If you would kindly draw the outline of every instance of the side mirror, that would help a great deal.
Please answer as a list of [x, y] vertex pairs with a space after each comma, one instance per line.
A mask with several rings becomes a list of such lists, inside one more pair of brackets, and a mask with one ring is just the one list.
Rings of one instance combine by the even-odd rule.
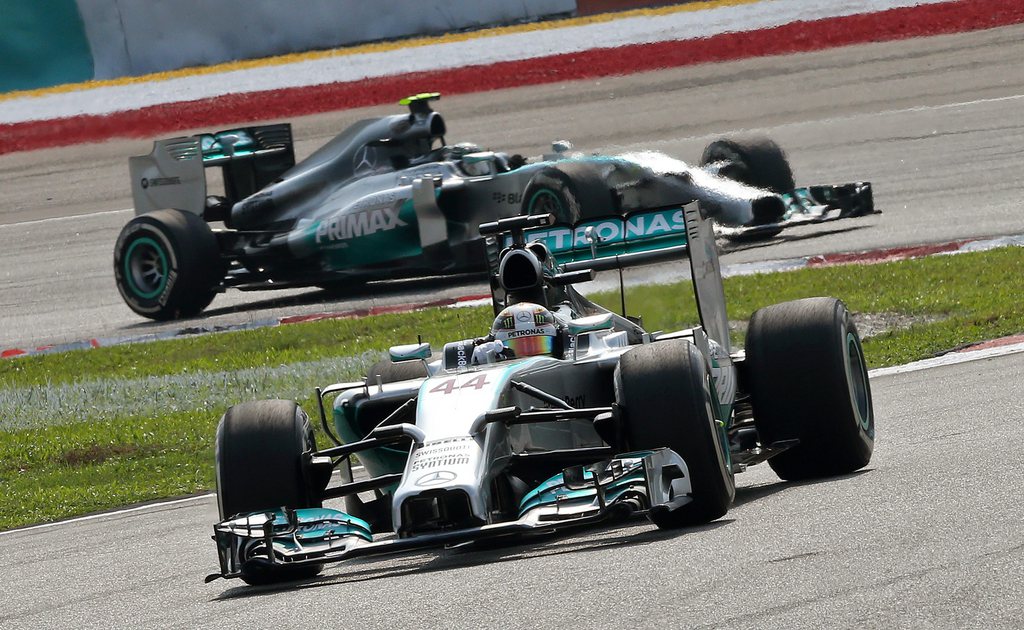
[[429, 360], [432, 355], [431, 347], [429, 343], [421, 343], [417, 344], [410, 344], [393, 346], [389, 349], [389, 353], [391, 361], [396, 363], [414, 360]]
[[613, 315], [610, 313], [605, 313], [592, 316], [575, 319], [568, 322], [567, 329], [570, 334], [576, 335], [603, 330], [611, 330], [613, 327]]

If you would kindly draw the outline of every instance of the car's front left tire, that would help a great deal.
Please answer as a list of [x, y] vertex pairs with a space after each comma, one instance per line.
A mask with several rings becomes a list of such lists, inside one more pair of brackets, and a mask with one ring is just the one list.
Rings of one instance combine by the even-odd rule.
[[834, 298], [818, 297], [772, 305], [755, 311], [750, 321], [746, 343], [746, 366], [755, 422], [762, 444], [766, 446], [778, 441], [796, 439], [799, 444], [767, 460], [782, 480], [799, 480], [851, 473], [867, 465], [874, 450], [875, 422], [869, 378], [859, 335], [844, 303]]

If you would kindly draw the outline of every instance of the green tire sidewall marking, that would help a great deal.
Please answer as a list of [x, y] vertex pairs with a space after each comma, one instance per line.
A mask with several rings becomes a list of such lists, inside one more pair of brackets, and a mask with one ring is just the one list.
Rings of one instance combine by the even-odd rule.
[[[714, 422], [716, 430], [719, 436], [719, 447], [724, 456], [726, 466], [731, 470], [732, 465], [731, 460], [731, 454], [726, 426], [729, 415], [729, 407], [721, 402], [718, 392], [716, 380], [710, 371], [708, 374], [708, 393], [714, 398], [712, 406], [712, 418]], [[713, 368], [719, 368], [720, 364], [714, 356], [710, 356], [710, 363]], [[713, 413], [717, 410], [717, 414]]]
[[556, 214], [556, 222], [558, 219], [557, 213], [564, 214], [565, 210], [560, 199], [558, 197], [553, 190], [545, 188], [537, 191], [532, 195], [528, 203], [528, 214], [532, 215], [535, 211], [535, 207], [538, 200], [543, 197], [549, 197], [553, 200], [554, 204], [558, 211]]
[[[169, 267], [166, 254], [160, 244], [150, 237], [144, 236], [133, 241], [129, 246], [124, 258], [124, 274], [128, 286], [135, 295], [142, 299], [152, 299], [160, 295], [166, 286], [169, 274]], [[146, 292], [136, 285], [135, 278], [131, 268], [131, 265], [136, 248], [144, 244], [154, 249], [158, 254], [163, 271], [159, 286], [152, 291]]]
[[850, 372], [850, 380], [853, 409], [860, 426], [866, 433], [870, 434], [872, 415], [868, 398], [864, 358], [856, 338], [852, 332], [848, 332], [846, 338], [848, 361], [847, 365]]
[[[709, 407], [712, 412], [712, 419], [714, 426], [713, 430], [717, 432], [718, 436], [718, 446], [721, 453], [727, 470], [731, 474], [732, 469], [731, 452], [729, 446], [729, 442], [724, 413], [725, 409], [720, 401], [713, 377], [708, 373], [708, 393], [714, 398]], [[717, 361], [712, 359], [713, 362], [717, 365]]]

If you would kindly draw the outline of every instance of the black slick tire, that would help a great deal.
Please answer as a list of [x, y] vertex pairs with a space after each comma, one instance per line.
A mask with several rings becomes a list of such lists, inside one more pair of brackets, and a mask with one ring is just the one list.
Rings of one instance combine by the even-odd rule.
[[136, 313], [148, 318], [161, 321], [195, 316], [208, 306], [216, 294], [224, 272], [216, 238], [208, 224], [199, 215], [174, 209], [159, 210], [134, 217], [122, 228], [114, 248], [114, 274], [117, 287], [126, 304]]
[[379, 377], [381, 384], [391, 383], [420, 378], [425, 378], [430, 375], [424, 361], [416, 360], [397, 362], [393, 362], [389, 359], [384, 359], [374, 364], [367, 372], [367, 383], [371, 386], [376, 385]]
[[583, 163], [568, 163], [553, 167], [546, 167], [540, 170], [531, 178], [524, 191], [521, 209], [522, 215], [547, 214], [554, 214], [557, 223], [570, 225], [591, 217], [601, 217], [616, 214], [618, 210], [616, 200], [613, 193], [596, 168], [591, 165]]
[[[795, 182], [791, 166], [784, 152], [778, 144], [766, 137], [752, 137], [739, 139], [722, 139], [712, 142], [705, 148], [701, 158], [701, 166], [712, 164], [721, 164], [719, 175], [751, 186], [767, 190], [777, 194], [789, 193], [795, 189]], [[732, 240], [751, 240], [769, 238], [779, 233], [782, 229], [761, 231], [751, 236], [735, 236]], [[769, 223], [780, 220], [781, 216], [755, 217], [755, 223]]]
[[[283, 400], [263, 400], [243, 403], [229, 408], [222, 418], [217, 428], [215, 470], [219, 513], [222, 521], [238, 514], [289, 507], [293, 509], [319, 507], [323, 504], [303, 470], [303, 453], [315, 451], [315, 443], [308, 417], [295, 402]], [[242, 579], [251, 584], [266, 584], [311, 577], [319, 573], [323, 565], [311, 565], [296, 567], [254, 564], [242, 568]]]
[[701, 166], [716, 163], [728, 163], [718, 174], [754, 187], [765, 189], [778, 194], [790, 192], [796, 187], [792, 170], [784, 151], [771, 139], [764, 137], [753, 137], [738, 139], [723, 139], [712, 142], [705, 149], [701, 158]]
[[623, 411], [626, 436], [632, 449], [641, 450], [668, 447], [681, 456], [687, 465], [693, 497], [692, 502], [671, 512], [651, 509], [651, 518], [659, 527], [667, 528], [706, 523], [726, 514], [734, 498], [735, 486], [726, 438], [717, 420], [717, 396], [712, 392], [710, 377], [703, 356], [693, 344], [685, 340], [669, 340], [636, 347], [622, 356], [616, 375], [616, 398]]
[[759, 310], [751, 318], [746, 341], [747, 378], [756, 425], [762, 444], [766, 446], [780, 440], [799, 439], [798, 445], [768, 460], [769, 465], [782, 479], [795, 480], [817, 478], [850, 473], [868, 465], [872, 454], [875, 430], [870, 385], [860, 339], [846, 306], [838, 299], [821, 297], [776, 304]]

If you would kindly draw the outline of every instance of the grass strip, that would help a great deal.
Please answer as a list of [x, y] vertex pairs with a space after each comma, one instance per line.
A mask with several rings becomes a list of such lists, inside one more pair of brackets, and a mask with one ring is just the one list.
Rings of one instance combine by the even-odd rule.
[[[874, 265], [849, 265], [726, 278], [725, 285], [730, 320], [746, 321], [756, 309], [772, 304], [807, 297], [827, 295], [841, 298], [854, 313], [899, 316], [918, 323], [873, 335], [864, 345], [867, 363], [872, 368], [901, 364], [931, 356], [968, 343], [1024, 332], [1024, 303], [1019, 297], [1024, 294], [1024, 248], [1008, 247], [991, 251], [932, 257]], [[672, 330], [695, 322], [695, 303], [689, 281], [676, 284], [627, 288], [627, 306], [631, 312], [643, 314], [645, 328], [652, 330]], [[608, 308], [619, 309], [619, 299], [616, 293], [597, 296], [597, 301]]]
[[166, 414], [160, 417], [132, 417], [93, 423], [81, 423], [38, 429], [0, 433], [0, 484], [5, 490], [0, 496], [0, 529], [53, 520], [147, 500], [195, 493], [213, 486], [213, 435], [219, 415], [202, 411]]
[[219, 414], [230, 405], [246, 400], [274, 397], [296, 400], [310, 395], [316, 387], [328, 384], [325, 380], [348, 381], [361, 379], [369, 366], [387, 355], [382, 352], [368, 351], [354, 357], [337, 357], [273, 366], [262, 366], [218, 372], [191, 372], [130, 378], [104, 378], [58, 383], [43, 387], [26, 386], [0, 390], [0, 432], [50, 426], [75, 422], [100, 422], [121, 417], [156, 417], [179, 411], [204, 411], [210, 414]]
[[[870, 344], [885, 351], [869, 353], [868, 362], [875, 367], [914, 360], [963, 343], [1019, 331], [1020, 297], [1024, 282], [1024, 249], [1012, 248], [875, 265], [852, 265], [729, 278], [725, 281], [730, 317], [744, 321], [755, 309], [773, 303], [815, 295], [832, 295], [842, 298], [854, 312], [893, 313], [955, 319], [953, 327], [938, 326], [931, 342], [923, 343]], [[0, 361], [0, 390], [99, 379], [128, 379], [159, 375], [234, 371], [259, 366], [278, 366], [386, 350], [387, 345], [415, 342], [417, 335], [439, 347], [443, 341], [478, 336], [486, 331], [492, 318], [488, 307], [448, 309], [431, 309], [419, 312], [317, 322], [19, 358]], [[695, 323], [693, 297], [688, 281], [677, 285], [640, 286], [627, 290], [629, 312], [643, 314], [647, 328], [666, 330]], [[594, 299], [618, 310], [618, 294], [606, 293]]]
[[437, 309], [411, 314], [388, 314], [358, 319], [338, 319], [251, 330], [192, 336], [168, 340], [81, 350], [0, 361], [0, 390], [21, 386], [40, 386], [86, 379], [128, 379], [160, 375], [218, 372], [246, 369], [255, 366], [276, 366], [315, 361], [333, 357], [357, 356], [369, 351], [386, 352], [389, 345], [415, 342], [419, 333], [426, 340], [456, 339], [479, 335], [489, 327], [491, 319], [481, 309]]
[[[146, 500], [178, 496], [209, 490], [213, 485], [213, 443], [216, 423], [227, 405], [244, 400], [280, 397], [298, 399], [307, 411], [314, 414], [312, 387], [357, 377], [388, 345], [414, 341], [419, 333], [439, 350], [443, 341], [483, 335], [492, 320], [489, 307], [458, 309], [434, 309], [416, 313], [321, 322], [0, 361], [0, 488], [0, 529], [59, 519]], [[905, 363], [972, 342], [1024, 332], [1024, 248], [1008, 248], [989, 252], [937, 257], [879, 265], [824, 268], [727, 279], [726, 290], [732, 320], [745, 320], [759, 306], [818, 294], [840, 296], [856, 314], [896, 314], [916, 324], [875, 335], [864, 343], [870, 367]], [[688, 283], [629, 288], [627, 302], [631, 313], [643, 313], [648, 329], [673, 329], [694, 324], [695, 307]], [[618, 294], [604, 293], [595, 299], [617, 309]]]

